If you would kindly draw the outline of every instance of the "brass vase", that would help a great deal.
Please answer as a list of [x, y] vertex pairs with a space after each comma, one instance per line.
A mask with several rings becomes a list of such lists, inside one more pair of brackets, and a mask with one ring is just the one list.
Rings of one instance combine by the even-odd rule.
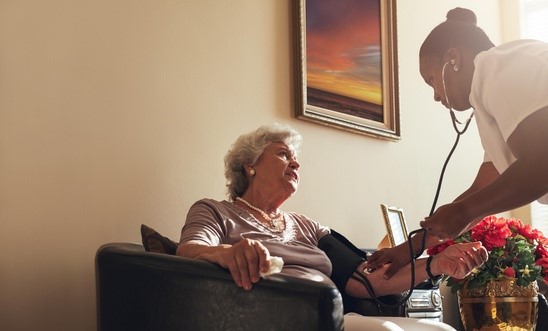
[[490, 282], [480, 288], [471, 289], [465, 284], [463, 288], [458, 291], [459, 308], [462, 322], [466, 331], [534, 331], [537, 319], [538, 290], [538, 286], [535, 281], [526, 287], [519, 286], [515, 284], [515, 279], [503, 279]]

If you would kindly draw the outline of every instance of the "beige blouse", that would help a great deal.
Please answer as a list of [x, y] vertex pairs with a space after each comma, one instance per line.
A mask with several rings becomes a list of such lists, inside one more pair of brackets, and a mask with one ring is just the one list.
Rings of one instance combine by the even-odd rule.
[[318, 248], [318, 241], [324, 236], [330, 233], [330, 229], [318, 223], [303, 215], [291, 212], [285, 212], [286, 229], [282, 231], [272, 231], [259, 222], [247, 211], [228, 201], [218, 201], [210, 199], [203, 199], [196, 202], [189, 210], [186, 221], [181, 234], [181, 243], [192, 243], [210, 246], [216, 246], [222, 244], [234, 244], [245, 238], [259, 240], [269, 251], [271, 256], [278, 256], [284, 259], [284, 267], [281, 273], [292, 276], [311, 279], [317, 281], [331, 283], [329, 279], [332, 267], [330, 261], [323, 251]]

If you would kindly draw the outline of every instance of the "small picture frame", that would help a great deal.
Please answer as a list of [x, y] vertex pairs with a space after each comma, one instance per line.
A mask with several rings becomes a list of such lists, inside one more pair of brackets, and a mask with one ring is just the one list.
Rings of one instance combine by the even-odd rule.
[[401, 208], [380, 204], [386, 226], [391, 247], [396, 246], [408, 240], [408, 233], [405, 219], [403, 211]]

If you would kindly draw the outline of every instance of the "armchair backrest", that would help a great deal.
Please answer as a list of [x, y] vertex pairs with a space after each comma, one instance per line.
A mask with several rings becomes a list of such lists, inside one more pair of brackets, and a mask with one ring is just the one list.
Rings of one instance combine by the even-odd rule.
[[126, 243], [114, 243], [101, 246], [96, 254], [96, 268], [98, 331], [123, 330], [142, 331], [183, 330], [326, 330], [343, 330], [343, 306], [340, 293], [335, 287], [303, 279], [278, 275], [263, 279], [248, 293], [235, 285], [231, 276], [226, 270], [209, 262], [158, 253], [145, 252], [142, 245]]

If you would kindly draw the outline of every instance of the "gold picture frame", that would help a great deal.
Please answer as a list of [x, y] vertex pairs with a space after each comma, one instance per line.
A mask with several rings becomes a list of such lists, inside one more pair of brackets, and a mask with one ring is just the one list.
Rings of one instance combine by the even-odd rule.
[[408, 240], [408, 233], [405, 219], [403, 211], [401, 208], [380, 204], [387, 231], [391, 247], [396, 246]]
[[383, 139], [396, 141], [401, 139], [400, 127], [397, 53], [396, 0], [296, 0], [296, 30], [296, 117], [302, 119], [353, 132]]

